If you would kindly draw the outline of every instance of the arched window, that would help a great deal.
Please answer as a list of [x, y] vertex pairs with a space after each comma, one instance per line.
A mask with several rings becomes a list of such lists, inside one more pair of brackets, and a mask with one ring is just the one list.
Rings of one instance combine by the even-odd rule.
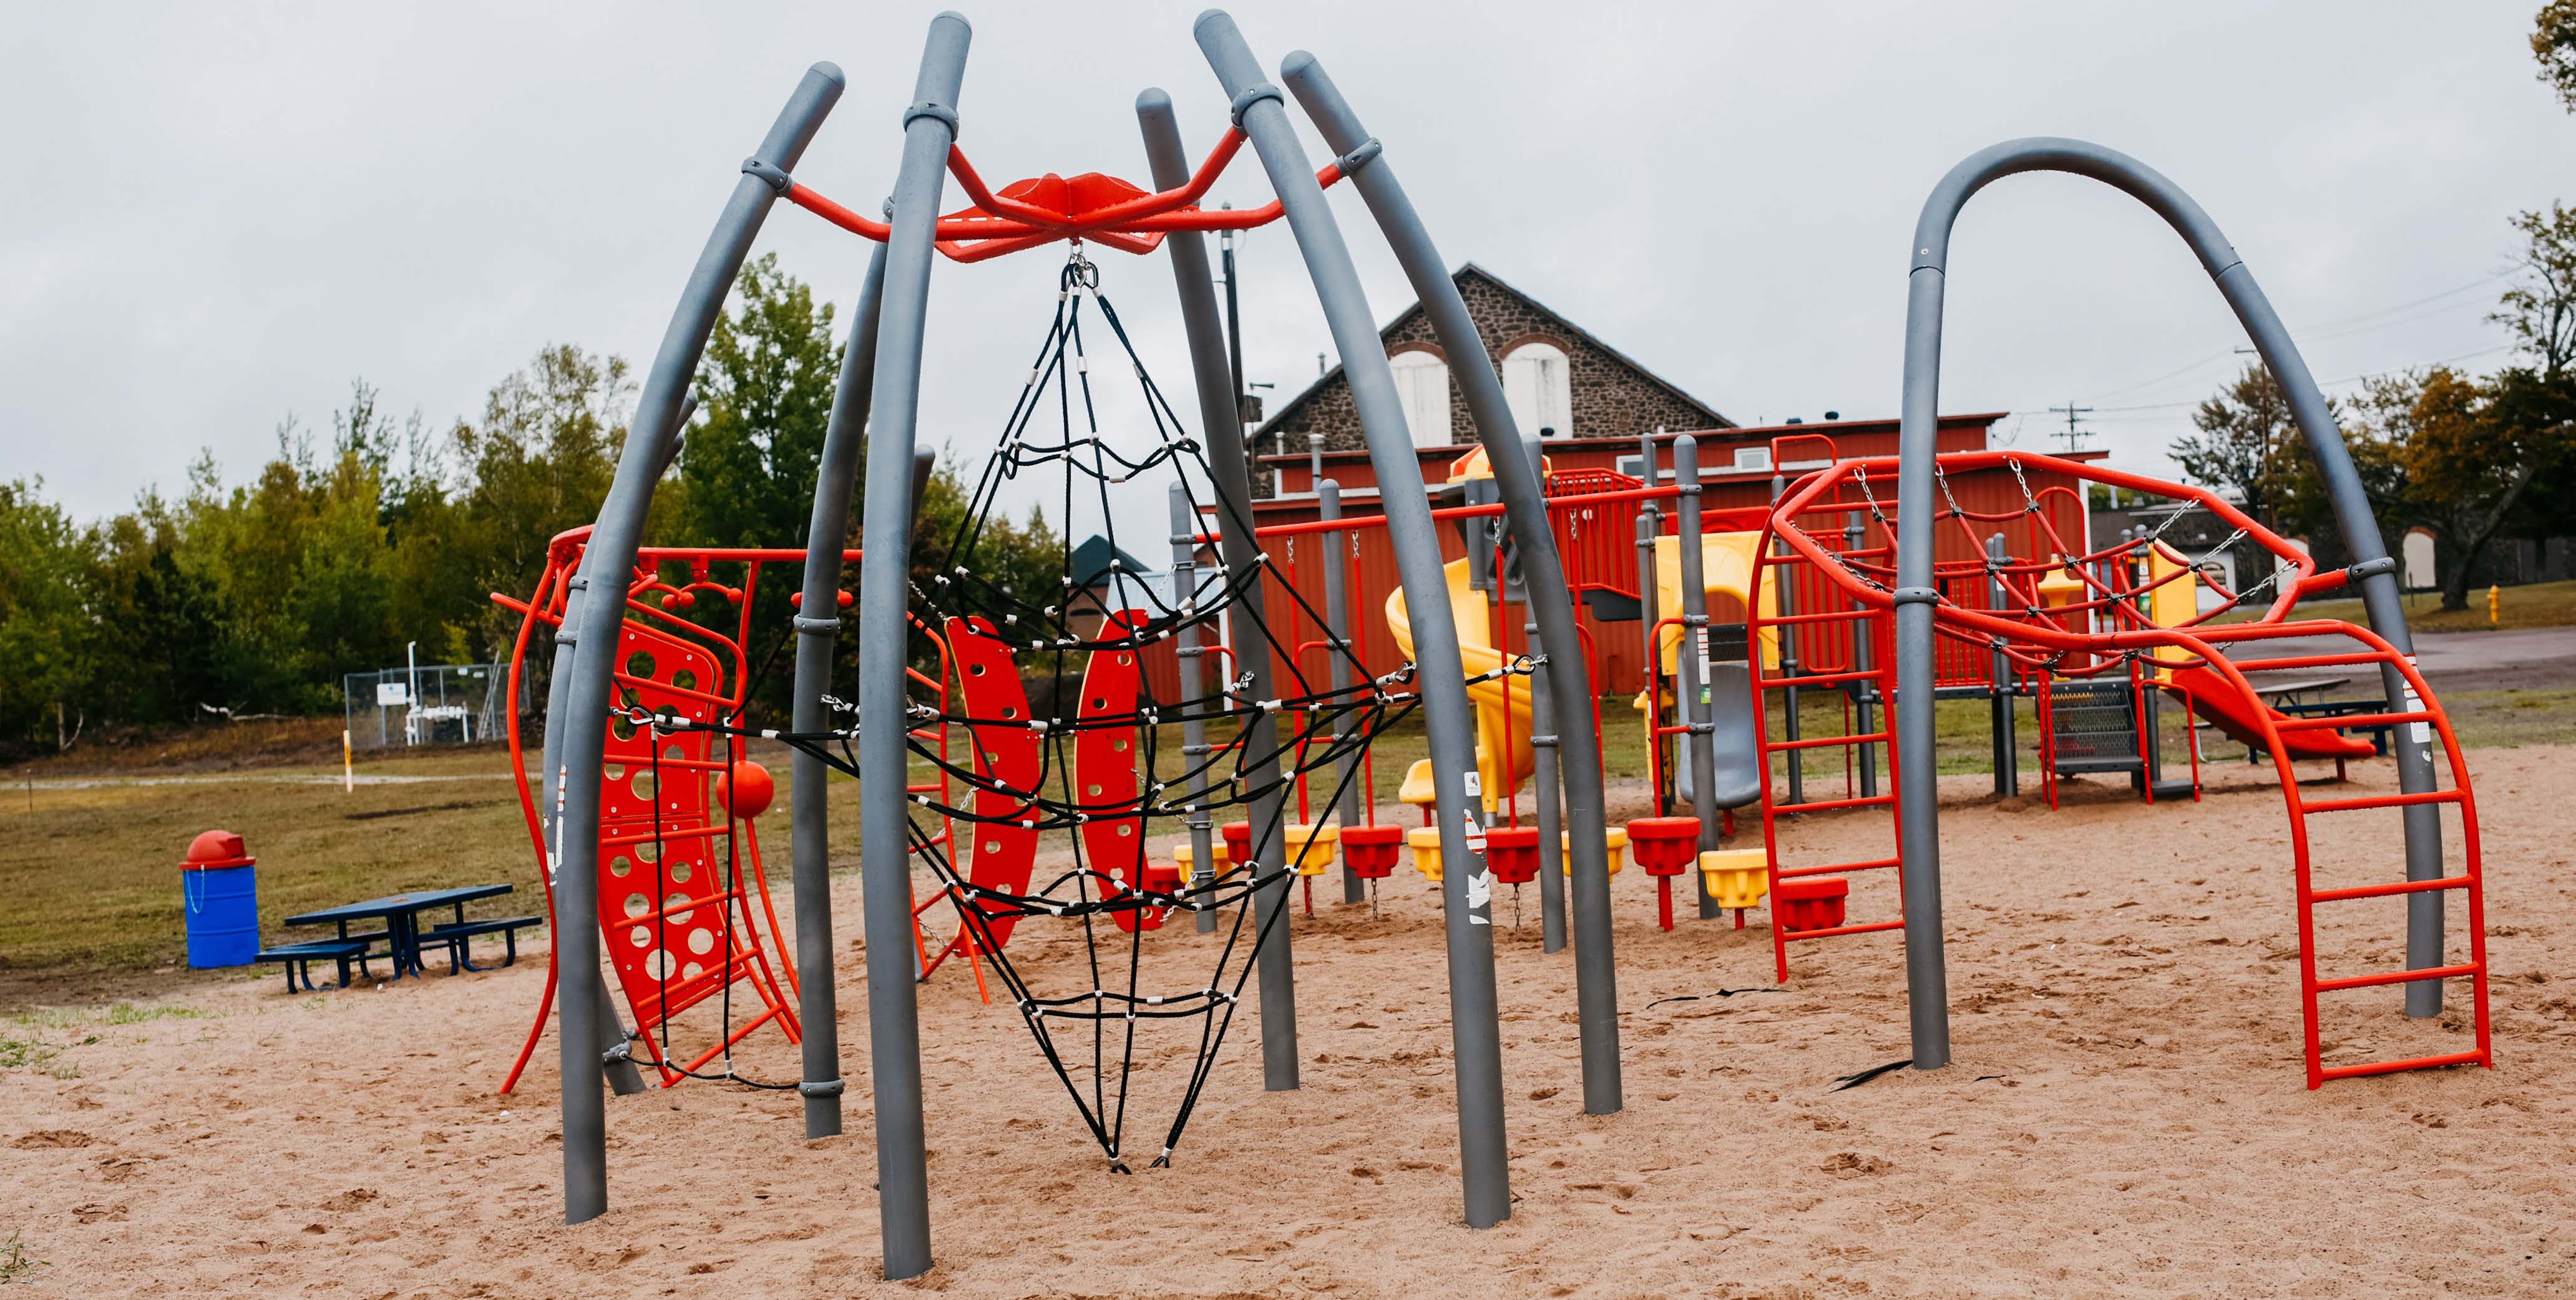
[[1422, 447], [1447, 446], [1453, 444], [1449, 369], [1437, 354], [1418, 348], [1393, 355], [1390, 363], [1413, 444]]
[[1507, 402], [1522, 435], [1533, 436], [1546, 429], [1559, 438], [1572, 436], [1570, 378], [1567, 354], [1555, 345], [1531, 340], [1511, 350], [1502, 361], [1502, 374]]

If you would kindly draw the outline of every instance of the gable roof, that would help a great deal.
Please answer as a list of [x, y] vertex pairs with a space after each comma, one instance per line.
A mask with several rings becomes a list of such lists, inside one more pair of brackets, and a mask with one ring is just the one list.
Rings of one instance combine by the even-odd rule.
[[[1452, 280], [1463, 288], [1470, 279], [1478, 279], [1512, 297], [1567, 334], [1597, 348], [1640, 377], [1702, 413], [1711, 429], [1736, 427], [1736, 423], [1591, 332], [1471, 260], [1452, 273]], [[1248, 435], [1249, 442], [1273, 435], [1277, 426], [1335, 383], [1344, 381], [1344, 366], [1340, 362], [1286, 402]], [[1378, 331], [1382, 343], [1425, 312], [1418, 300], [1400, 312]]]
[[1076, 547], [1070, 554], [1068, 567], [1075, 586], [1087, 588], [1096, 584], [1111, 571], [1113, 558], [1123, 571], [1130, 574], [1143, 574], [1155, 571], [1109, 541], [1104, 535], [1094, 534]]

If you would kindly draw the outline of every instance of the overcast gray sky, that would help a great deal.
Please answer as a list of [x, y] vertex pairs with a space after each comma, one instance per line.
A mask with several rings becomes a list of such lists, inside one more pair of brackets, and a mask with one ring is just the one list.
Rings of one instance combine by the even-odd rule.
[[[2327, 381], [2445, 359], [2480, 368], [2506, 360], [2491, 310], [2517, 210], [2576, 195], [2576, 124], [2535, 79], [2526, 42], [2535, 1], [2251, 3], [1417, 4], [1259, 1], [1233, 9], [1267, 67], [1300, 46], [1318, 54], [1394, 159], [1450, 261], [1477, 260], [1739, 421], [1894, 414], [1908, 234], [1928, 187], [1964, 154], [2014, 135], [2071, 134], [2133, 153], [2188, 188], [2224, 226]], [[237, 481], [270, 452], [281, 416], [321, 426], [358, 375], [437, 424], [478, 411], [487, 388], [551, 340], [646, 359], [737, 169], [808, 62], [839, 62], [851, 85], [798, 175], [865, 210], [887, 192], [929, 5], [43, 5], [15, 2], [0, 57], [0, 349], [0, 477], [36, 476], [83, 518], [121, 509], [150, 484], [175, 489], [201, 446]], [[2008, 409], [2017, 446], [2048, 446], [2046, 406], [2082, 401], [2118, 463], [2154, 469], [2195, 401], [2231, 373], [2241, 334], [2182, 247], [2143, 210], [2090, 181], [2030, 176], [1998, 184], [1969, 209], [1953, 249], [1944, 409]], [[1131, 101], [1148, 84], [1175, 94], [1193, 153], [1221, 129], [1226, 105], [1189, 35], [1196, 4], [977, 3], [961, 141], [989, 180], [1096, 170], [1142, 179]], [[1053, 254], [937, 271], [924, 433], [973, 449], [1001, 420], [1052, 305]], [[1293, 392], [1329, 345], [1284, 230], [1251, 234], [1245, 252], [1248, 374]], [[782, 205], [762, 243], [836, 302], [852, 297], [866, 247]], [[1171, 383], [1183, 378], [1165, 266], [1104, 253], [1106, 281]], [[1411, 299], [1353, 198], [1336, 197], [1381, 322]], [[1261, 202], [1257, 169], [1240, 163], [1214, 198]]]

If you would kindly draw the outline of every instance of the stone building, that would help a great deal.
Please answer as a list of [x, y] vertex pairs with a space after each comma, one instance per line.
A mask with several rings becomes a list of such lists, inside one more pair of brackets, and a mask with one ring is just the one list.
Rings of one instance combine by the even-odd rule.
[[[1703, 430], [1733, 428], [1734, 422], [1472, 261], [1453, 274], [1467, 308], [1500, 372], [1516, 422], [1524, 434], [1539, 433], [1547, 439], [1625, 437], [1656, 428]], [[1423, 308], [1416, 302], [1381, 330], [1416, 446], [1439, 447], [1471, 443], [1475, 437], [1465, 401]], [[1364, 449], [1357, 413], [1343, 369], [1339, 365], [1289, 400], [1252, 433], [1255, 455], [1306, 454], [1312, 433], [1324, 433], [1328, 452]], [[1267, 481], [1255, 489], [1267, 496]]]

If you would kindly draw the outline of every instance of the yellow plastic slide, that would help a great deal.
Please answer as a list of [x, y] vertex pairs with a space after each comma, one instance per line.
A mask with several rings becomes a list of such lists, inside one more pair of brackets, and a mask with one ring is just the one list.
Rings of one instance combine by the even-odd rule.
[[[1763, 533], [1754, 531], [1702, 534], [1702, 579], [1706, 596], [1729, 595], [1748, 611], [1753, 603], [1749, 597]], [[1675, 618], [1681, 613], [1682, 597], [1680, 538], [1668, 535], [1657, 537], [1655, 555], [1659, 618]], [[1669, 677], [1677, 671], [1677, 654], [1684, 630], [1678, 623], [1664, 627], [1658, 636], [1658, 673]], [[1773, 576], [1764, 574], [1759, 610], [1766, 618], [1777, 613]], [[1777, 667], [1777, 628], [1766, 627], [1762, 634], [1764, 667]]]
[[[1490, 812], [1508, 791], [1516, 789], [1532, 772], [1530, 679], [1517, 674], [1471, 684], [1467, 689], [1478, 719], [1477, 759], [1483, 802]], [[1505, 657], [1493, 647], [1486, 595], [1469, 586], [1468, 562], [1462, 559], [1444, 565], [1451, 618], [1459, 641], [1464, 672], [1471, 679], [1501, 667]], [[1400, 655], [1409, 660], [1414, 656], [1414, 641], [1404, 593], [1400, 587], [1389, 595], [1385, 608], [1386, 620]], [[1407, 775], [1405, 799], [1412, 801], [1412, 787], [1428, 784], [1427, 760], [1415, 763], [1417, 773]]]

